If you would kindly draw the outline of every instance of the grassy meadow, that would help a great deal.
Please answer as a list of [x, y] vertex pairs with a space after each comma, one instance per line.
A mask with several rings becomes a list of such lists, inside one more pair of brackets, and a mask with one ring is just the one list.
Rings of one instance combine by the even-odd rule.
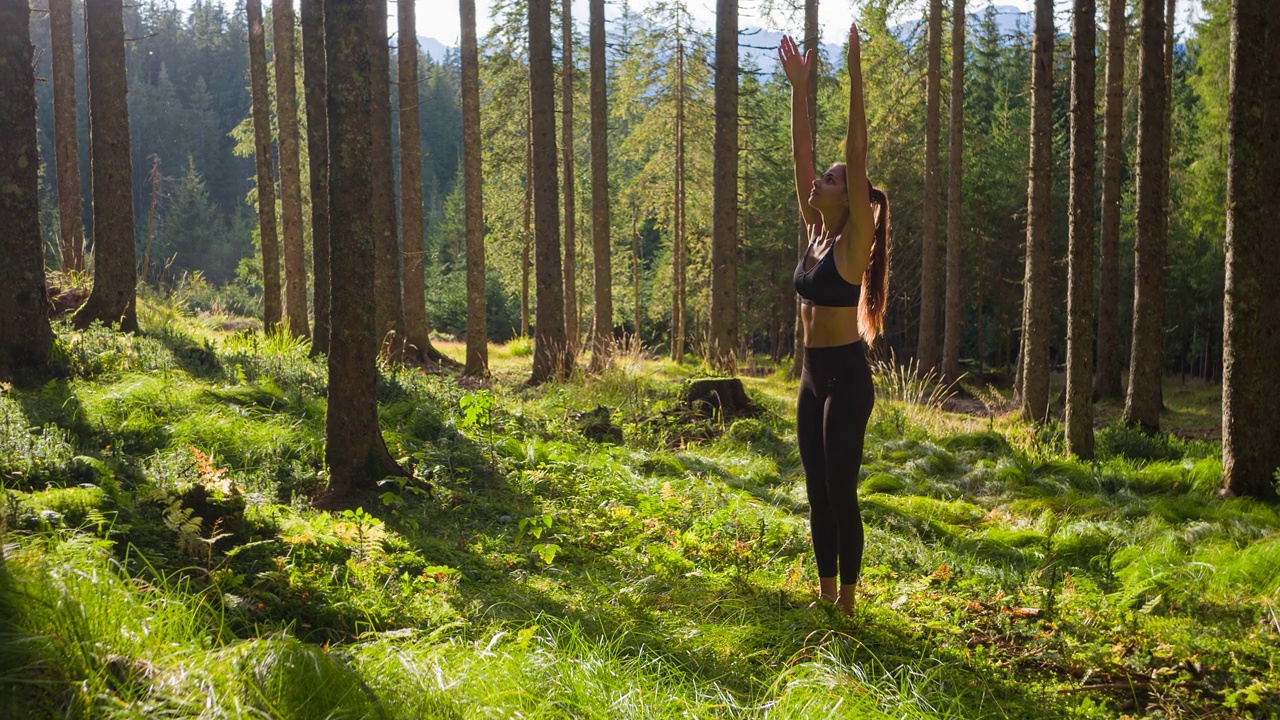
[[[1214, 496], [1222, 468], [1214, 387], [1169, 384], [1169, 435], [1152, 439], [1114, 424], [1117, 408], [1101, 406], [1097, 463], [1066, 459], [1061, 429], [1018, 423], [998, 387], [965, 386], [983, 414], [946, 413], [940, 392], [882, 363], [859, 493], [868, 540], [860, 595], [852, 618], [814, 604], [816, 584], [793, 420], [795, 383], [768, 368], [743, 379], [760, 413], [736, 420], [692, 415], [678, 401], [682, 381], [708, 372], [625, 349], [609, 372], [533, 389], [522, 387], [530, 362], [528, 342], [490, 348], [494, 380], [483, 386], [411, 369], [385, 368], [377, 387], [384, 437], [414, 478], [388, 481], [339, 514], [313, 511], [306, 499], [326, 483], [322, 460], [326, 372], [302, 342], [219, 329], [219, 319], [161, 299], [140, 305], [141, 334], [56, 327], [61, 380], [0, 389], [0, 718], [797, 718], [1272, 718], [1280, 716], [1280, 506]], [[441, 349], [461, 360], [462, 346], [442, 341]]]

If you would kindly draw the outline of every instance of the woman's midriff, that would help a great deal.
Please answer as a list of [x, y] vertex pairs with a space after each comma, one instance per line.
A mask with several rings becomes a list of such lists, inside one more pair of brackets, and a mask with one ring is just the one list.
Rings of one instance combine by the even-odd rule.
[[846, 345], [860, 340], [857, 321], [858, 307], [832, 307], [801, 304], [801, 315], [804, 347], [832, 347]]

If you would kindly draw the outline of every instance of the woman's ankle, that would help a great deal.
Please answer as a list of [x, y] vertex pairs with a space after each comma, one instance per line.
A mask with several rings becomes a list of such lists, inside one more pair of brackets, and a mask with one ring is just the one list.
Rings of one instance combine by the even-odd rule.
[[846, 614], [852, 613], [856, 589], [856, 583], [854, 584], [843, 584], [840, 586], [837, 603], [842, 611]]
[[833, 577], [820, 577], [820, 597], [823, 601], [834, 603], [838, 601], [837, 578]]

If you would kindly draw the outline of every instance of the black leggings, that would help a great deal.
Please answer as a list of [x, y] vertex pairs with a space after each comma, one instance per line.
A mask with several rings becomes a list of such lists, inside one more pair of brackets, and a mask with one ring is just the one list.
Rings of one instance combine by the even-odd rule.
[[814, 553], [820, 577], [835, 577], [838, 565], [841, 584], [855, 584], [859, 575], [864, 547], [864, 536], [856, 492], [863, 451], [866, 426], [874, 404], [872, 377], [861, 341], [846, 346], [805, 348], [797, 409], [797, 436], [802, 463], [805, 471]]

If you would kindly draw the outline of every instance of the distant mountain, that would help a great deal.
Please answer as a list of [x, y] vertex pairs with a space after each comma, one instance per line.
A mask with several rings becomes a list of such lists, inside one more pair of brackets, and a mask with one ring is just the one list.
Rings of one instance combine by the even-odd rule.
[[[776, 50], [783, 36], [783, 32], [745, 26], [740, 33], [739, 49], [740, 61], [743, 65], [754, 64], [762, 73], [771, 73], [777, 61]], [[1030, 32], [1032, 15], [1013, 6], [998, 5], [993, 8], [999, 34], [1007, 40], [1022, 32]], [[442, 61], [449, 50], [457, 50], [434, 38], [419, 36], [420, 48], [437, 62]], [[923, 18], [915, 22], [904, 23], [891, 28], [894, 34], [900, 41], [913, 37], [924, 39]], [[967, 14], [966, 34], [972, 37], [986, 12], [985, 8], [981, 11]], [[821, 44], [821, 50], [830, 62], [841, 56], [842, 44]]]

